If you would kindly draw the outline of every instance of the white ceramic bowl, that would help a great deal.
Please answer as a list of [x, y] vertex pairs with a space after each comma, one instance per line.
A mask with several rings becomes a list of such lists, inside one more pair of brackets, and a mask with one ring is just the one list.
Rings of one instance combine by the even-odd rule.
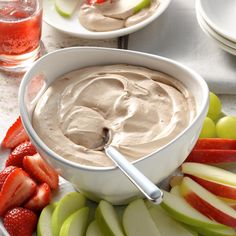
[[139, 23], [132, 26], [116, 30], [105, 32], [98, 32], [90, 31], [81, 25], [78, 19], [78, 11], [70, 18], [68, 19], [59, 15], [54, 6], [54, 1], [48, 0], [43, 0], [44, 14], [43, 18], [46, 23], [58, 30], [64, 33], [75, 36], [83, 38], [96, 39], [103, 39], [114, 38], [132, 33], [143, 28], [158, 18], [167, 8], [172, 0], [160, 0], [160, 5], [152, 15], [146, 19]]
[[[19, 92], [20, 114], [22, 118], [23, 124], [31, 140], [35, 145], [39, 153], [53, 166], [59, 171], [60, 175], [72, 183], [78, 190], [82, 192], [89, 198], [94, 200], [105, 199], [115, 204], [119, 204], [126, 203], [141, 193], [139, 192], [121, 172], [117, 167], [90, 167], [71, 162], [58, 155], [48, 148], [39, 137], [33, 128], [31, 122], [32, 114], [36, 103], [41, 94], [46, 90], [50, 83], [63, 74], [82, 67], [98, 65], [123, 63], [143, 66], [166, 73], [180, 80], [192, 93], [196, 101], [197, 115], [191, 124], [181, 133], [174, 139], [160, 150], [138, 160], [132, 163], [152, 181], [157, 184], [176, 170], [185, 159], [193, 147], [199, 135], [208, 107], [208, 87], [203, 78], [187, 67], [169, 59], [143, 53], [131, 51], [105, 48], [81, 47], [64, 49], [48, 54], [37, 61], [29, 71], [25, 75], [22, 81]], [[40, 88], [34, 85], [41, 84]]]

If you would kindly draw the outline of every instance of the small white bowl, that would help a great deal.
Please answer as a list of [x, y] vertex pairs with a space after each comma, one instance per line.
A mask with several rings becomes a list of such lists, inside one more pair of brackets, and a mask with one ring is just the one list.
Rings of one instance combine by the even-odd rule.
[[236, 42], [236, 29], [235, 25], [236, 21], [236, 1], [234, 0], [228, 0], [224, 1], [220, 0], [196, 0], [199, 4], [199, 10], [204, 19], [210, 26], [212, 28], [218, 33], [224, 37], [227, 38], [232, 41]]
[[[140, 192], [131, 183], [125, 175], [116, 167], [94, 167], [84, 166], [67, 160], [50, 150], [39, 137], [35, 131], [31, 123], [33, 110], [38, 99], [51, 83], [61, 75], [80, 68], [89, 66], [111, 64], [128, 64], [146, 67], [163, 72], [172, 76], [181, 81], [192, 93], [196, 101], [197, 114], [192, 123], [174, 139], [158, 151], [155, 152], [132, 163], [152, 181], [156, 184], [168, 176], [180, 166], [192, 149], [197, 140], [205, 117], [208, 109], [208, 86], [202, 77], [187, 67], [169, 59], [149, 54], [131, 51], [115, 49], [88, 47], [77, 47], [64, 49], [48, 54], [37, 61], [33, 66], [25, 75], [20, 86], [19, 97], [20, 113], [23, 124], [31, 140], [34, 144], [41, 155], [54, 167], [59, 171], [60, 175], [73, 184], [78, 190], [82, 192], [89, 198], [95, 200], [105, 199], [114, 204], [122, 204], [126, 203], [139, 195], [140, 197]], [[35, 89], [35, 82], [42, 85]]]
[[75, 36], [83, 38], [94, 39], [103, 39], [114, 38], [129, 34], [141, 29], [149, 24], [158, 18], [167, 8], [172, 0], [160, 0], [160, 5], [152, 15], [146, 19], [132, 26], [116, 30], [105, 32], [98, 32], [90, 31], [82, 26], [79, 21], [77, 12], [69, 19], [61, 16], [55, 9], [54, 5], [54, 1], [48, 0], [43, 0], [44, 14], [43, 18], [46, 23], [58, 30], [64, 33]]

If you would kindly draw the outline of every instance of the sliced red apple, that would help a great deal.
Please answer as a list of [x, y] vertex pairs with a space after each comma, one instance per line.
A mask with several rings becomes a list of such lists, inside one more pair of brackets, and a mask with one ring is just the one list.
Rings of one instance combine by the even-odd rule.
[[218, 198], [220, 199], [228, 205], [236, 210], [236, 199], [232, 199], [221, 197]]
[[212, 138], [201, 138], [200, 140], [199, 138], [194, 148], [195, 149], [209, 149], [226, 150], [236, 150], [236, 140], [232, 139], [213, 138]]
[[[164, 198], [162, 203], [161, 204], [161, 205], [168, 213], [172, 218], [176, 219], [176, 220], [189, 225], [197, 227], [201, 227], [219, 229], [224, 229], [227, 227], [222, 224], [217, 223], [217, 222], [210, 219], [195, 209], [182, 197], [180, 197], [170, 193], [163, 190], [164, 194]], [[147, 202], [148, 207], [154, 206], [153, 205], [153, 204], [149, 202]]]
[[228, 185], [223, 183], [215, 182], [217, 181], [208, 180], [203, 178], [195, 177], [197, 176], [187, 175], [190, 177], [199, 184], [206, 189], [216, 195], [220, 197], [232, 199], [236, 199], [236, 187], [234, 186]]
[[194, 148], [185, 161], [186, 162], [207, 163], [205, 164], [218, 164], [231, 163], [236, 162], [236, 150], [210, 149], [196, 149]]
[[211, 181], [212, 181], [225, 184], [226, 185], [230, 185], [236, 187], [236, 174], [218, 167], [208, 165], [204, 164], [196, 163], [184, 163], [181, 167], [182, 172], [185, 174], [187, 174]]
[[232, 227], [236, 227], [236, 211], [218, 198], [213, 194], [194, 181], [190, 178], [188, 177], [184, 177], [184, 178], [181, 185], [181, 191], [182, 195], [191, 206], [206, 216], [218, 222], [226, 225]]

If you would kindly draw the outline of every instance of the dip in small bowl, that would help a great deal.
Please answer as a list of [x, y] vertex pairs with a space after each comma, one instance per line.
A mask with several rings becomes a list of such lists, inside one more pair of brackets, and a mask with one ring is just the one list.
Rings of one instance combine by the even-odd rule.
[[49, 54], [40, 59], [25, 76], [21, 84], [19, 96], [22, 121], [29, 136], [39, 152], [51, 165], [57, 169], [61, 176], [69, 181], [89, 198], [95, 200], [105, 199], [115, 204], [121, 204], [126, 203], [140, 194], [138, 191], [113, 163], [107, 157], [103, 151], [93, 150], [104, 141], [104, 130], [111, 130], [111, 145], [116, 147], [141, 171], [152, 181], [157, 184], [173, 172], [185, 159], [194, 145], [197, 139], [208, 108], [208, 88], [205, 82], [199, 75], [182, 65], [168, 59], [143, 53], [113, 49], [84, 47], [63, 49]]

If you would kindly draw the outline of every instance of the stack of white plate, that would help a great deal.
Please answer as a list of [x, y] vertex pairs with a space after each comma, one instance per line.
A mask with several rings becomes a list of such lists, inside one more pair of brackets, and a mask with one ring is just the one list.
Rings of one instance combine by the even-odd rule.
[[224, 50], [236, 56], [236, 0], [196, 0], [196, 13], [198, 22], [201, 28], [205, 33], [207, 35], [212, 39]]

